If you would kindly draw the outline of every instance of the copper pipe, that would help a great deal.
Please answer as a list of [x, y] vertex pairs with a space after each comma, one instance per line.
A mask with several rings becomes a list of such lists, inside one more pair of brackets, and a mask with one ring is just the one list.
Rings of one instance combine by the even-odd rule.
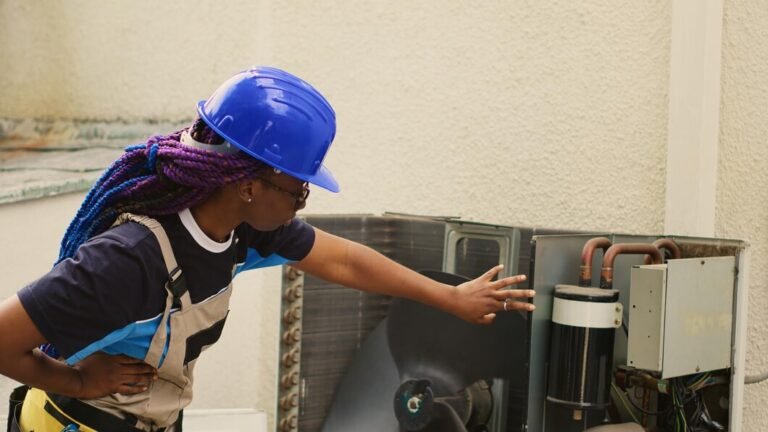
[[[677, 259], [681, 258], [681, 251], [679, 247], [673, 239], [667, 238], [662, 238], [653, 242], [653, 245], [660, 249], [665, 249], [670, 252], [671, 259]], [[651, 256], [646, 256], [643, 263], [647, 265], [651, 263]], [[666, 254], [663, 254], [663, 257], [666, 257]]]
[[592, 277], [592, 261], [594, 253], [598, 248], [603, 250], [604, 254], [612, 244], [608, 238], [604, 237], [596, 237], [587, 241], [583, 247], [581, 257], [581, 263], [579, 281], [578, 285], [583, 287], [590, 286]]
[[627, 371], [618, 368], [614, 373], [614, 378], [618, 387], [624, 390], [634, 387], [641, 387], [645, 389], [649, 389], [661, 393], [666, 393], [666, 391], [662, 391], [659, 385], [660, 381], [665, 382], [645, 372], [636, 370], [631, 373], [627, 373]]
[[603, 258], [603, 266], [601, 270], [601, 288], [611, 289], [613, 281], [613, 263], [617, 256], [621, 254], [650, 254], [653, 264], [659, 264], [663, 263], [662, 255], [656, 246], [652, 244], [638, 243], [623, 243], [611, 246], [606, 252]]

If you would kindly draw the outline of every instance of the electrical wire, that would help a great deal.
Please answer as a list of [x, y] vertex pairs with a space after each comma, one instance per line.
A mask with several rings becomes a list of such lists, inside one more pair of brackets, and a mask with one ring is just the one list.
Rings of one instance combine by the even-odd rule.
[[684, 432], [689, 431], [684, 409], [685, 405], [685, 392], [686, 388], [680, 380], [676, 379], [675, 380], [671, 380], [673, 393], [673, 405], [675, 409], [677, 430], [679, 430], [679, 425], [682, 424]]
[[[662, 392], [669, 394], [669, 402], [665, 410], [650, 411], [641, 407], [626, 393], [620, 390], [616, 384], [612, 383], [613, 388], [617, 392], [617, 396], [637, 423], [637, 419], [627, 405], [627, 401], [637, 411], [649, 416], [654, 416], [667, 425], [667, 430], [678, 432], [722, 432], [726, 430], [724, 426], [712, 419], [700, 390], [710, 386], [728, 383], [728, 377], [706, 372], [685, 377], [681, 377], [658, 381], [659, 390], [666, 386], [667, 390]], [[641, 371], [630, 372], [630, 376], [636, 374], [646, 379], [652, 377]], [[631, 381], [629, 376], [627, 382]]]

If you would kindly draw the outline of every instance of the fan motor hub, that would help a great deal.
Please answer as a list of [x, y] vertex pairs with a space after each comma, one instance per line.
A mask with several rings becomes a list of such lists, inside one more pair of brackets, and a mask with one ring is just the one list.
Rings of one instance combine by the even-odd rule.
[[400, 425], [407, 431], [418, 431], [423, 429], [428, 425], [432, 418], [432, 414], [434, 399], [434, 395], [432, 390], [430, 380], [407, 380], [400, 385], [395, 394], [394, 401], [395, 414]]

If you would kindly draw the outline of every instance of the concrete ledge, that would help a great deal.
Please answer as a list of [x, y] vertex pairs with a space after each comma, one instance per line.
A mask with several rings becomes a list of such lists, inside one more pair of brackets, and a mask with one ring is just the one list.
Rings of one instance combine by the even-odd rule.
[[126, 146], [142, 142], [152, 135], [169, 133], [190, 125], [191, 119], [176, 121], [138, 121], [134, 122], [112, 121], [53, 120], [0, 118], [0, 204], [4, 204], [43, 197], [86, 190], [96, 181], [103, 170], [120, 155]]

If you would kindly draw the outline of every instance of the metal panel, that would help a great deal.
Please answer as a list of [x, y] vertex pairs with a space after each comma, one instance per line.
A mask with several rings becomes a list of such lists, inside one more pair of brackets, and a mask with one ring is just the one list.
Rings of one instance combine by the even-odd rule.
[[[303, 294], [301, 356], [301, 394], [299, 410], [298, 429], [303, 432], [319, 431], [333, 399], [335, 390], [348, 365], [370, 333], [387, 314], [391, 300], [388, 296], [363, 292], [328, 283], [310, 275], [305, 275]], [[330, 216], [309, 216], [305, 219], [317, 228], [366, 245], [388, 257], [415, 270], [442, 269], [445, 223], [427, 218], [356, 215], [335, 215]], [[278, 421], [287, 413], [278, 410]]]
[[[537, 308], [530, 321], [521, 320], [520, 349], [530, 352], [529, 363], [511, 366], [522, 370], [520, 382], [511, 383], [506, 412], [507, 418], [505, 432], [519, 431], [544, 431], [546, 417], [547, 429], [562, 432], [577, 430], [579, 425], [565, 424], [561, 427], [553, 419], [558, 417], [557, 407], [545, 406], [552, 290], [559, 283], [577, 283], [581, 249], [587, 240], [600, 233], [538, 236], [531, 229], [520, 229], [507, 261], [516, 260], [518, 265], [508, 264], [509, 273], [528, 273], [528, 285], [537, 290], [535, 301]], [[326, 284], [307, 276], [304, 309], [304, 332], [302, 336], [302, 380], [306, 385], [306, 392], [300, 407], [300, 430], [311, 432], [320, 428], [337, 383], [348, 363], [368, 334], [387, 313], [390, 299]], [[310, 222], [320, 228], [368, 245], [390, 257], [417, 270], [443, 268], [448, 235], [446, 227], [458, 221], [449, 219], [402, 216], [334, 216], [309, 217]], [[748, 245], [739, 241], [675, 237], [685, 257], [735, 256]], [[620, 300], [630, 314], [629, 292], [631, 268], [642, 264], [642, 255], [621, 255], [614, 261], [614, 288], [621, 292]], [[480, 268], [492, 262], [492, 256], [507, 246], [502, 240], [497, 249], [488, 247], [489, 241], [468, 242], [464, 266]], [[627, 350], [624, 332], [617, 331], [614, 365], [627, 363]], [[613, 243], [636, 242], [651, 243], [658, 236], [607, 235]], [[598, 250], [593, 261], [593, 280], [597, 285], [602, 253]], [[596, 423], [602, 421], [601, 415], [588, 419]], [[733, 394], [734, 400], [739, 399], [740, 394]], [[733, 299], [728, 307], [734, 306]]]
[[[631, 329], [632, 327], [629, 317], [630, 279], [632, 266], [643, 265], [644, 255], [618, 255], [614, 262], [614, 275], [613, 288], [619, 290], [620, 294], [620, 300], [624, 307], [624, 319], [627, 327]], [[614, 364], [627, 364], [628, 340], [627, 335], [624, 331], [618, 330], [616, 334], [614, 354]], [[613, 244], [626, 243], [651, 243], [659, 238], [655, 236], [641, 236], [619, 235], [616, 234], [608, 236]], [[602, 264], [602, 256], [599, 260], [595, 256], [594, 267], [600, 267]], [[592, 269], [598, 273], [600, 269]]]
[[732, 312], [735, 269], [735, 257], [718, 257], [672, 260], [668, 262], [667, 289], [667, 300], [663, 367], [662, 378], [669, 378], [702, 372], [729, 368], [731, 363]]
[[743, 419], [743, 414], [745, 379], [745, 362], [748, 326], [747, 321], [748, 315], [750, 252], [746, 242], [741, 244], [742, 249], [736, 253], [737, 270], [734, 297], [734, 315], [732, 361], [729, 406], [730, 417], [729, 422], [729, 431], [740, 432]]
[[[553, 285], [561, 283], [576, 284], [581, 250], [585, 240], [601, 234], [593, 234], [533, 236], [534, 252], [531, 263], [531, 283], [537, 294], [535, 301], [537, 309], [532, 319], [528, 403], [528, 431], [551, 431], [564, 432], [584, 430], [585, 425], [565, 422], [559, 420], [568, 417], [568, 413], [558, 411], [557, 407], [545, 403], [548, 360], [548, 348]], [[738, 240], [685, 237], [667, 237], [675, 241], [680, 247], [684, 258], [737, 257], [741, 266], [746, 267], [741, 261], [749, 244]], [[614, 262], [614, 277], [613, 288], [620, 291], [620, 300], [628, 314], [630, 309], [629, 292], [631, 267], [642, 265], [642, 255], [620, 255]], [[742, 398], [743, 380], [738, 369], [731, 369], [735, 377], [731, 384], [731, 420], [740, 417], [740, 402]], [[613, 365], [627, 365], [627, 339], [623, 331], [617, 331]], [[630, 242], [650, 243], [661, 237], [640, 235], [619, 235], [603, 234], [614, 244]], [[745, 302], [741, 301], [737, 304], [727, 303], [731, 310], [735, 310], [733, 319], [735, 332], [743, 335]], [[743, 363], [743, 336], [733, 338], [735, 344], [730, 352], [732, 364]], [[593, 258], [593, 281], [597, 280], [602, 260], [602, 252], [598, 250]], [[737, 292], [730, 291], [734, 298], [744, 299], [745, 284], [739, 273]], [[632, 321], [625, 316], [630, 334], [632, 331]]]
[[628, 365], [640, 369], [658, 372], [662, 370], [666, 289], [666, 265], [635, 266], [631, 271], [631, 282], [629, 315], [632, 325], [632, 330], [629, 334], [628, 349]]
[[[518, 273], [520, 232], [514, 228], [460, 221], [407, 215], [359, 216], [330, 215], [306, 217], [307, 221], [318, 228], [367, 245], [398, 262], [416, 270], [444, 270], [450, 261], [455, 270], [457, 264], [467, 276], [477, 276], [499, 262], [506, 264], [506, 274]], [[299, 410], [298, 429], [304, 432], [319, 431], [333, 399], [336, 387], [346, 368], [369, 334], [388, 313], [390, 299], [386, 296], [365, 293], [330, 284], [306, 274], [303, 292], [301, 358], [301, 395]], [[515, 313], [514, 327], [518, 334], [512, 343], [520, 345], [521, 360], [510, 365], [510, 370], [517, 374], [515, 379], [505, 383], [493, 383], [494, 399], [498, 404], [494, 410], [491, 430], [495, 432], [518, 432], [524, 428], [527, 408], [527, 370], [523, 360], [529, 344], [529, 322], [525, 313]], [[451, 243], [453, 250], [449, 259], [445, 250]], [[524, 250], [527, 257], [530, 243], [526, 241]], [[278, 421], [284, 415], [287, 411], [278, 411]], [[528, 270], [527, 259], [523, 271]], [[456, 244], [463, 246], [458, 251]]]
[[[494, 265], [504, 264], [505, 268], [499, 276], [503, 277], [517, 274], [519, 244], [520, 240], [520, 232], [512, 227], [490, 226], [486, 225], [452, 223], [447, 226], [445, 251], [444, 271], [451, 273], [457, 273], [472, 278], [482, 275], [482, 268], [489, 268]], [[476, 268], [481, 274], [464, 274], [467, 268]], [[495, 243], [498, 247], [497, 249], [482, 247], [483, 243]], [[474, 251], [470, 246], [475, 245]]]
[[[446, 226], [444, 271], [474, 278], [479, 276], [492, 267], [498, 264], [504, 264], [505, 268], [498, 276], [503, 277], [518, 274], [519, 255], [521, 234], [518, 229], [510, 227], [453, 221]], [[494, 404], [497, 408], [493, 410], [489, 425], [491, 431], [504, 432], [520, 431], [524, 427], [527, 408], [526, 400], [527, 378], [524, 367], [511, 367], [516, 379], [508, 380], [495, 379], [492, 386]], [[526, 341], [528, 333], [527, 314], [520, 313], [514, 327], [516, 331], [514, 339], [518, 341]]]
[[[549, 345], [554, 286], [558, 284], [578, 284], [581, 251], [585, 242], [596, 235], [588, 235], [534, 236], [535, 248], [531, 282], [536, 294], [534, 301], [536, 307], [531, 324], [528, 403], [527, 430], [531, 432], [538, 431], [545, 431], [545, 421], [546, 379], [549, 362]], [[593, 276], [600, 272], [593, 269]]]

